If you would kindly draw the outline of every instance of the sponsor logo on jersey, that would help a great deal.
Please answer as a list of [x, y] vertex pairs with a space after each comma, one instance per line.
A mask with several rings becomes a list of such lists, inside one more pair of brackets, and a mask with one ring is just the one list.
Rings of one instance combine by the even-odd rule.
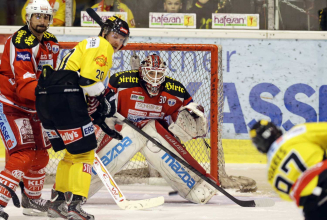
[[51, 142], [50, 144], [50, 140], [47, 134], [47, 133], [43, 127], [41, 123], [40, 125], [43, 136], [43, 143], [45, 147], [46, 147], [50, 146]]
[[180, 164], [180, 163], [176, 161], [173, 157], [166, 153], [160, 158], [167, 164], [190, 189], [192, 189], [195, 184], [195, 181], [189, 174]]
[[24, 30], [19, 30], [17, 33], [17, 35], [15, 39], [15, 43], [20, 44], [21, 42], [21, 38], [25, 35], [26, 35], [27, 32]]
[[49, 59], [52, 59], [53, 57], [53, 55], [52, 54], [48, 54]]
[[10, 173], [12, 173], [12, 177], [13, 175], [16, 179], [20, 179], [24, 176], [24, 172], [19, 170], [14, 170]]
[[[111, 162], [119, 155], [129, 146], [133, 143], [131, 139], [127, 136], [123, 138], [121, 142], [116, 145], [110, 150], [102, 157], [101, 158], [102, 163], [106, 166]], [[97, 173], [92, 168], [92, 172], [95, 174]]]
[[7, 177], [6, 178], [6, 179], [2, 177], [6, 177], [2, 175], [0, 175], [0, 183], [1, 183], [9, 187], [15, 191], [17, 186], [15, 183], [15, 181]]
[[128, 113], [129, 113], [140, 116], [146, 116], [147, 114], [147, 112], [144, 112], [130, 109], [129, 108]]
[[37, 180], [28, 180], [28, 186], [42, 186], [44, 183], [44, 179], [41, 179]]
[[36, 79], [36, 74], [35, 74], [28, 72], [23, 75], [23, 79], [32, 78]]
[[29, 46], [33, 45], [33, 43], [36, 37], [35, 36], [31, 34], [32, 35], [28, 36], [24, 41], [26, 45], [27, 44]]
[[174, 83], [170, 82], [166, 82], [165, 85], [166, 90], [169, 91], [171, 90], [176, 91], [183, 93], [185, 93], [185, 89], [181, 86], [177, 85]]
[[[44, 38], [48, 38], [47, 39], [51, 38], [55, 38], [56, 37], [52, 34], [46, 31], [45, 33], [44, 31]], [[50, 50], [51, 50], [51, 49], [50, 48]]]
[[49, 139], [52, 139], [59, 138], [59, 136], [55, 130], [48, 129], [44, 129]]
[[131, 93], [131, 98], [129, 99], [137, 101], [142, 101], [143, 102], [145, 98], [146, 97], [138, 95], [132, 94]]
[[158, 105], [151, 104], [147, 103], [136, 102], [135, 105], [135, 109], [143, 110], [147, 111], [151, 111], [160, 112], [162, 111], [162, 106]]
[[47, 59], [47, 55], [46, 54], [42, 54], [40, 58], [41, 59]]
[[45, 64], [53, 66], [53, 60], [40, 60], [38, 64], [38, 71], [42, 71], [43, 65], [47, 65]]
[[3, 112], [3, 105], [4, 104], [0, 103], [0, 128], [2, 135], [3, 138], [6, 145], [9, 150], [13, 149], [17, 144], [17, 141], [15, 137], [7, 119], [4, 113]]
[[176, 104], [176, 100], [174, 99], [168, 99], [168, 105], [170, 106], [174, 106]]
[[22, 61], [20, 60], [25, 61], [31, 61], [31, 54], [29, 52], [25, 51], [26, 52], [17, 52], [16, 61]]
[[147, 119], [145, 116], [140, 116], [136, 115], [128, 114], [127, 119], [129, 119], [131, 121], [136, 123], [137, 122]]
[[[59, 51], [59, 46], [57, 45], [52, 45], [52, 50], [54, 54], [58, 53]], [[50, 56], [49, 57], [50, 59]]]
[[88, 42], [86, 46], [86, 49], [91, 48], [95, 48], [99, 46], [99, 42], [100, 42], [99, 38], [88, 38], [87, 40]]
[[82, 127], [84, 136], [87, 136], [92, 134], [95, 133], [95, 130], [92, 122], [90, 122], [90, 123]]
[[103, 56], [105, 55], [101, 55], [97, 57], [93, 60], [97, 63], [95, 64], [99, 65], [101, 67], [108, 65], [107, 61], [107, 57]]
[[74, 128], [76, 129], [62, 130], [58, 130], [58, 131], [60, 135], [63, 140], [64, 144], [67, 145], [79, 140], [83, 138], [83, 134], [81, 128]]
[[84, 163], [83, 164], [83, 172], [87, 173], [91, 175], [92, 168], [90, 164]]
[[144, 94], [142, 92], [136, 91], [132, 91], [132, 93], [139, 94]]
[[20, 136], [21, 144], [35, 143], [34, 138], [34, 136], [31, 124], [30, 125], [30, 120], [27, 118], [20, 118], [13, 121], [15, 122], [15, 123], [19, 132]]
[[119, 80], [118, 84], [125, 83], [137, 83], [139, 82], [139, 78], [137, 77], [127, 76], [129, 77], [121, 76], [119, 79]]
[[149, 115], [149, 117], [160, 117], [161, 113], [154, 113], [150, 112]]

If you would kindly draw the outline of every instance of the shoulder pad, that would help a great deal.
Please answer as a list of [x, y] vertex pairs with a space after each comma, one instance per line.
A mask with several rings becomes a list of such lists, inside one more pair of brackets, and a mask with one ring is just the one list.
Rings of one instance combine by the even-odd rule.
[[43, 39], [48, 41], [52, 41], [56, 43], [58, 43], [58, 42], [55, 36], [49, 32], [45, 31], [43, 37]]
[[116, 73], [111, 76], [109, 81], [110, 85], [116, 88], [120, 87], [127, 88], [137, 87], [140, 86], [139, 70], [130, 70], [129, 71], [125, 71]]
[[32, 47], [36, 46], [39, 42], [35, 36], [28, 30], [27, 25], [26, 25], [15, 33], [12, 38], [12, 42], [16, 48], [21, 49], [34, 48]]
[[165, 78], [165, 82], [163, 83], [164, 89], [164, 91], [172, 95], [179, 97], [185, 97], [185, 93], [187, 93], [187, 91], [183, 85], [183, 84], [176, 80], [170, 77], [166, 76]]

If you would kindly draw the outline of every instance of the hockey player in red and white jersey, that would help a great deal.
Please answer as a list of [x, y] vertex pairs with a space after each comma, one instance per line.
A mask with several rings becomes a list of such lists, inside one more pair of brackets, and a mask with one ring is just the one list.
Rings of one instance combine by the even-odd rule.
[[[193, 102], [192, 98], [183, 85], [178, 81], [166, 75], [166, 64], [158, 55], [154, 54], [148, 56], [141, 64], [138, 70], [125, 71], [117, 73], [111, 76], [109, 82], [109, 88], [115, 92], [116, 100], [117, 112], [131, 121], [148, 134], [160, 142], [164, 146], [178, 155], [183, 154], [182, 156], [185, 160], [185, 156], [189, 158], [188, 163], [195, 167], [199, 165], [180, 144], [179, 140], [185, 142], [194, 138], [202, 137], [206, 134], [207, 128], [207, 124], [202, 105]], [[152, 167], [156, 169], [170, 185], [174, 190], [178, 191], [179, 195], [192, 202], [203, 204], [209, 201], [216, 192], [215, 188], [205, 182], [186, 168], [181, 166], [177, 161], [141, 136], [135, 130], [124, 124], [120, 132], [123, 137], [121, 141], [113, 139], [104, 147], [98, 150], [98, 154], [104, 164], [112, 175], [120, 171], [125, 164], [139, 151], [143, 154]], [[102, 183], [95, 173], [93, 173], [89, 196], [91, 196], [95, 193], [102, 187]], [[118, 122], [116, 118], [107, 118], [105, 122], [107, 123], [109, 127], [114, 128], [114, 124]], [[168, 116], [171, 116], [172, 122], [170, 125], [163, 119]]]
[[[59, 52], [59, 46], [57, 40], [53, 34], [46, 32], [53, 19], [52, 13], [52, 9], [47, 0], [31, 0], [26, 9], [27, 15], [27, 24], [21, 28], [6, 41], [1, 62], [0, 75], [0, 132], [6, 149], [7, 155], [5, 167], [0, 173], [0, 182], [14, 190], [21, 180], [24, 184], [24, 191], [22, 198], [23, 213], [27, 215], [47, 215], [48, 200], [41, 199], [41, 191], [43, 187], [45, 175], [45, 168], [49, 159], [47, 149], [51, 147], [50, 143], [37, 116], [35, 108], [35, 89], [44, 64], [55, 66]], [[4, 188], [0, 186], [0, 219], [7, 219], [8, 215], [3, 210], [11, 198], [9, 192]]]

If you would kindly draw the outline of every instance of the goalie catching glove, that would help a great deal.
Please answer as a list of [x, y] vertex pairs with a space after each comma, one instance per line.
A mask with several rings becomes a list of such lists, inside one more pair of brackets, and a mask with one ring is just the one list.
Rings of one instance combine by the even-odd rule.
[[179, 111], [176, 121], [171, 124], [168, 129], [181, 140], [181, 141], [186, 142], [192, 139], [192, 138], [203, 137], [206, 135], [207, 131], [207, 123], [206, 119], [204, 115], [204, 107], [196, 103], [192, 102], [186, 106], [180, 108]]

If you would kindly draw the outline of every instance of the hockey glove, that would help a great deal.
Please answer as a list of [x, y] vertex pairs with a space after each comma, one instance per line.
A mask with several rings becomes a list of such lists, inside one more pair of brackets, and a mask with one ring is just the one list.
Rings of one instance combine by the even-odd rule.
[[113, 138], [118, 140], [122, 140], [123, 138], [123, 137], [120, 133], [113, 129], [110, 129], [106, 123], [105, 122], [101, 122], [103, 123], [99, 124], [99, 127], [108, 135]]
[[123, 138], [121, 134], [115, 130], [114, 126], [114, 124], [112, 129], [109, 127], [112, 127], [112, 124], [110, 123], [106, 124], [110, 118], [106, 118], [106, 116], [102, 115], [97, 111], [96, 112], [91, 115], [91, 116], [93, 119], [93, 124], [95, 124], [99, 126], [102, 130], [104, 132], [111, 137], [116, 139], [118, 140], [122, 140], [122, 138]]
[[116, 97], [114, 92], [109, 89], [104, 90], [104, 94], [98, 97], [98, 99], [100, 103], [97, 109], [97, 112], [102, 116], [108, 117], [112, 117], [115, 114], [116, 110], [116, 106], [115, 102]]

